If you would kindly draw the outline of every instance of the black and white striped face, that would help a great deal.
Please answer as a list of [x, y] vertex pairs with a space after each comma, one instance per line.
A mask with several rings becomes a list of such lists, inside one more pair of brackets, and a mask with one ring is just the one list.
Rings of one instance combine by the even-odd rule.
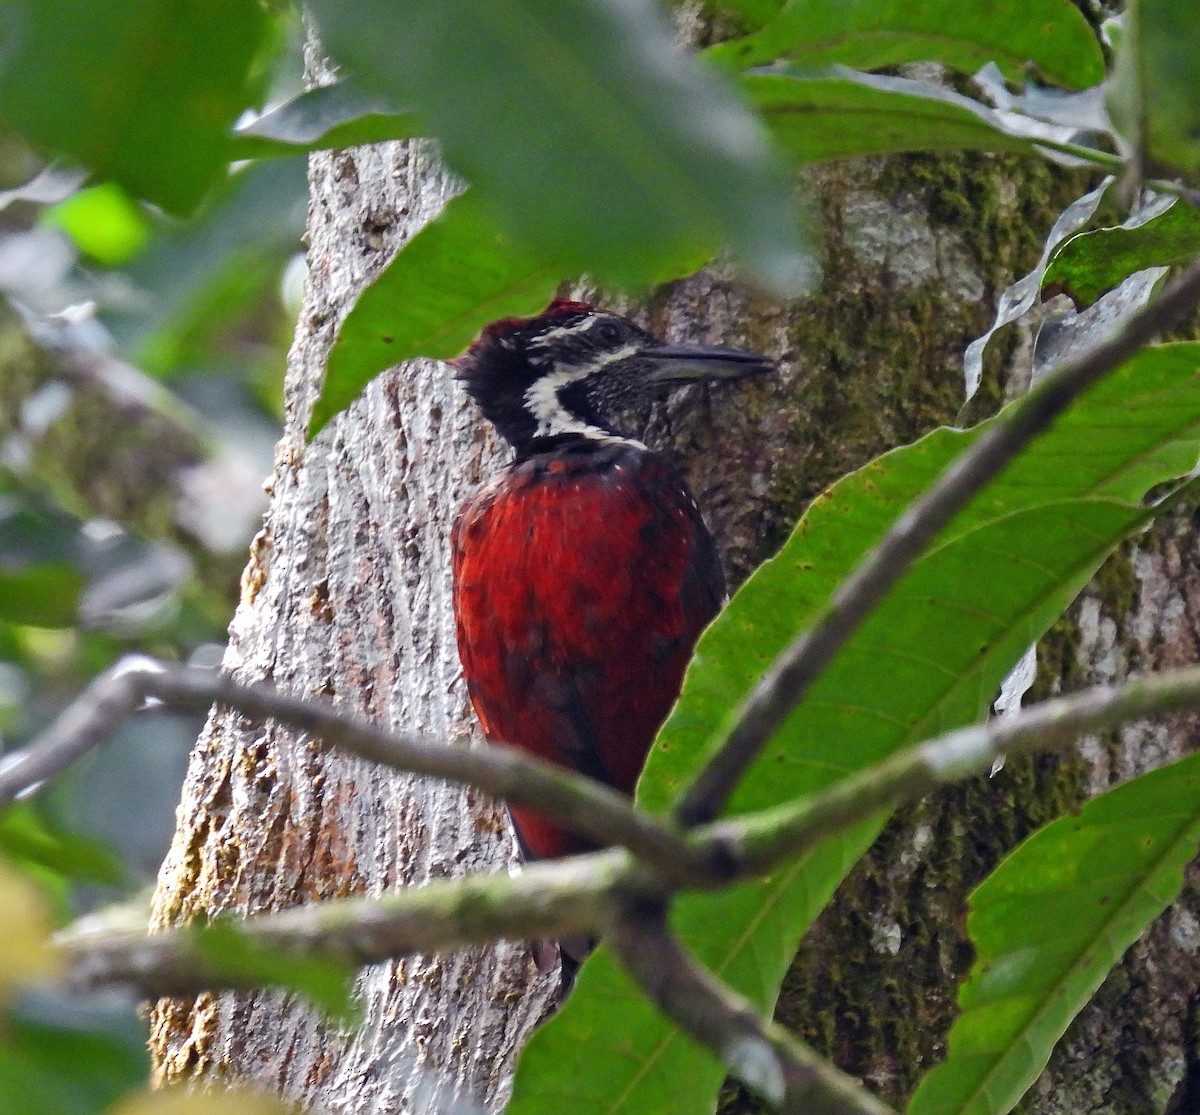
[[589, 307], [585, 312], [572, 315], [521, 338], [527, 363], [538, 373], [523, 393], [524, 408], [536, 423], [535, 438], [552, 438], [572, 434], [609, 441], [622, 436], [614, 427], [616, 415], [641, 401], [650, 385], [646, 378], [652, 369], [643, 354], [659, 344], [653, 336], [625, 318]]
[[618, 416], [669, 384], [703, 378], [735, 378], [769, 369], [770, 363], [759, 355], [733, 349], [666, 345], [628, 319], [583, 303], [557, 299], [540, 316], [524, 319], [503, 319], [486, 327], [464, 355], [454, 362], [459, 378], [489, 420], [522, 457], [567, 440], [584, 439], [603, 441], [628, 440], [615, 425]]

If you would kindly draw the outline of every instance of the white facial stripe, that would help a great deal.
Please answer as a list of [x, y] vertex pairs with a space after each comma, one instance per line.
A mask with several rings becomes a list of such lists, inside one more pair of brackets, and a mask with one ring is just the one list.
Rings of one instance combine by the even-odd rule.
[[[571, 378], [563, 382], [568, 382], [599, 371], [611, 364], [625, 359], [636, 354], [639, 348], [636, 344], [630, 343], [619, 349], [607, 353], [591, 356], [585, 364], [579, 365], [560, 363], [556, 365], [555, 376], [565, 373], [570, 373]], [[565, 385], [561, 382], [559, 386]]]
[[[529, 347], [542, 347], [554, 344], [558, 340], [584, 331], [579, 323], [569, 326], [561, 326], [550, 329], [534, 337], [528, 341]], [[589, 321], [585, 324], [590, 327], [591, 322]]]
[[548, 437], [573, 433], [607, 443], [626, 443], [645, 448], [640, 442], [618, 436], [581, 420], [570, 414], [558, 398], [562, 388], [589, 375], [613, 362], [629, 357], [637, 351], [637, 345], [630, 344], [584, 366], [563, 366], [537, 379], [524, 394], [525, 407], [537, 422], [535, 437]]
[[598, 325], [613, 320], [606, 315], [599, 314], [588, 317], [569, 325], [563, 325], [551, 328], [528, 340], [528, 347], [533, 348], [550, 347], [565, 338], [585, 335]]

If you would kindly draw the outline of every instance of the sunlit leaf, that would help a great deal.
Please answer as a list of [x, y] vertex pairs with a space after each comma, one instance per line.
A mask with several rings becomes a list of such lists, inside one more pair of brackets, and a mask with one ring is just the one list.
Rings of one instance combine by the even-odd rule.
[[756, 34], [709, 48], [708, 56], [722, 65], [759, 66], [785, 57], [806, 66], [840, 63], [867, 71], [908, 62], [933, 61], [970, 73], [993, 61], [1012, 80], [1022, 79], [1029, 64], [1036, 66], [1048, 81], [1075, 89], [1099, 83], [1104, 77], [1103, 56], [1095, 36], [1078, 7], [1067, 0], [1031, 0], [1020, 5], [947, 4], [941, 0], [792, 0]]
[[[1057, 617], [1119, 540], [1149, 517], [1142, 496], [1154, 485], [1189, 472], [1200, 454], [1200, 345], [1182, 344], [1144, 352], [1093, 390], [964, 510], [839, 655], [745, 778], [730, 807], [737, 814], [820, 791], [839, 779], [935, 733], [984, 718], [1003, 675]], [[754, 573], [701, 640], [680, 701], [660, 735], [638, 788], [639, 801], [652, 810], [666, 810], [711, 751], [727, 716], [757, 681], [764, 666], [818, 613], [842, 579], [922, 490], [980, 434], [943, 429], [881, 458], [841, 481], [814, 502], [781, 553]], [[576, 991], [554, 1019], [534, 1034], [520, 1063], [509, 1115], [534, 1115], [557, 1105], [579, 1113], [682, 1115], [709, 1109], [724, 1072], [712, 1056], [691, 1044], [631, 988], [603, 947], [583, 966]], [[765, 1009], [770, 1009], [801, 935], [881, 827], [882, 817], [866, 821], [764, 879], [715, 895], [688, 895], [678, 900], [673, 924], [706, 965]], [[862, 684], [886, 676], [888, 685]]]
[[45, 222], [63, 229], [86, 255], [107, 266], [116, 266], [130, 260], [147, 243], [149, 231], [145, 217], [124, 191], [114, 183], [107, 183], [78, 192], [45, 213]]
[[1142, 776], [1086, 804], [1077, 816], [1064, 817], [1035, 834], [1011, 854], [971, 896], [968, 930], [976, 950], [976, 961], [959, 994], [960, 1014], [949, 1034], [949, 1057], [924, 1079], [909, 1104], [909, 1115], [1002, 1115], [1012, 1109], [1044, 1068], [1055, 1044], [1129, 946], [1176, 897], [1183, 882], [1183, 871], [1200, 846], [1200, 756], [1195, 756]]
[[212, 1087], [200, 1089], [180, 1086], [146, 1093], [129, 1098], [112, 1109], [109, 1115], [297, 1115], [295, 1108], [274, 1097], [246, 1086], [230, 1088]]
[[1007, 133], [996, 114], [977, 102], [929, 83], [900, 78], [860, 74], [837, 67], [817, 74], [783, 73], [748, 74], [741, 79], [742, 86], [782, 146], [803, 163], [911, 151], [976, 149], [1031, 154], [1036, 150], [1027, 139]]
[[717, 76], [696, 65], [678, 48], [666, 19], [650, 0], [613, 4], [587, 0], [355, 0], [313, 0], [323, 43], [360, 84], [415, 109], [439, 141], [448, 163], [471, 183], [518, 239], [568, 273], [586, 271], [599, 278], [638, 287], [690, 272], [726, 243], [750, 274], [776, 291], [795, 291], [810, 281], [814, 270], [803, 243], [793, 184], [752, 113]]
[[314, 436], [332, 416], [353, 401], [371, 379], [383, 369], [418, 356], [447, 359], [461, 353], [483, 325], [499, 317], [534, 313], [545, 307], [563, 277], [559, 271], [532, 256], [499, 232], [475, 196], [466, 193], [450, 201], [441, 214], [406, 244], [375, 282], [366, 288], [342, 324], [330, 354], [322, 394], [314, 410], [310, 431]]
[[0, 859], [0, 938], [5, 942], [0, 954], [0, 1004], [6, 1004], [16, 987], [54, 973], [57, 969], [55, 956], [47, 941], [52, 927], [47, 903], [33, 882], [8, 862]]

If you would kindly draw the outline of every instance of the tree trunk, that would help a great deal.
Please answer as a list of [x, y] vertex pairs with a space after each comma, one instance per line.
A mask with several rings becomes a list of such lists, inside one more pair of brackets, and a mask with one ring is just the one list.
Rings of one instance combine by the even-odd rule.
[[[640, 316], [662, 335], [743, 344], [782, 358], [778, 381], [685, 390], [646, 417], [646, 437], [680, 462], [715, 532], [734, 583], [777, 546], [809, 500], [831, 481], [876, 454], [953, 418], [962, 401], [962, 350], [986, 325], [995, 294], [1035, 261], [1041, 237], [1080, 184], [1037, 164], [983, 156], [878, 161], [822, 172], [817, 183], [826, 230], [826, 278], [814, 296], [787, 308], [757, 302], [720, 274], [705, 273], [661, 293]], [[447, 530], [461, 499], [499, 459], [496, 447], [441, 366], [423, 360], [384, 375], [310, 446], [303, 429], [337, 325], [364, 284], [443, 203], [453, 187], [425, 145], [387, 144], [313, 157], [308, 290], [288, 369], [287, 418], [266, 525], [254, 543], [226, 662], [235, 675], [326, 697], [381, 722], [455, 740], [475, 731], [457, 669], [449, 596]], [[1113, 746], [1084, 748], [1084, 757], [1011, 765], [999, 778], [941, 795], [894, 824], [808, 940], [781, 1004], [782, 1018], [893, 1099], [901, 1099], [937, 1053], [952, 1015], [952, 980], [968, 964], [961, 921], [965, 891], [1036, 823], [1136, 766], [1139, 730], [1128, 729]], [[155, 916], [160, 925], [213, 910], [273, 908], [508, 864], [512, 847], [503, 810], [485, 799], [322, 753], [290, 733], [214, 714], [193, 754], [175, 841], [162, 873]], [[434, 1096], [472, 1099], [490, 1111], [502, 1106], [517, 1048], [552, 1000], [555, 976], [536, 972], [525, 945], [371, 968], [362, 979], [365, 1026], [351, 1036], [329, 1032], [307, 1009], [272, 994], [210, 996], [158, 1004], [151, 1041], [163, 1079], [218, 1072], [250, 1078], [319, 1109], [360, 1113], [435, 1110]], [[1171, 584], [1196, 543], [1180, 520], [1111, 567], [1127, 619], [1107, 621], [1116, 600], [1084, 602], [1078, 634], [1061, 638], [1043, 684], [1071, 688], [1124, 659], [1192, 658], [1189, 583]], [[1147, 1006], [1123, 1043], [1084, 1018], [1073, 1041], [1107, 1046], [1104, 1065], [1139, 1063], [1144, 1093], [1185, 1075], [1195, 986], [1195, 917], [1183, 911], [1136, 954], [1145, 973], [1170, 949], [1192, 966], [1174, 967], [1169, 1027]], [[754, 1106], [731, 1092], [730, 1111]]]
[[[335, 329], [361, 289], [409, 236], [435, 214], [454, 188], [426, 144], [388, 144], [318, 155], [312, 158], [308, 288], [286, 376], [286, 429], [277, 451], [269, 515], [253, 546], [224, 664], [240, 680], [267, 679], [298, 694], [319, 694], [371, 719], [458, 743], [475, 732], [459, 675], [449, 596], [448, 528], [464, 495], [497, 459], [443, 366], [422, 360], [378, 378], [356, 405], [309, 446], [304, 442], [307, 421]], [[482, 797], [324, 753], [290, 733], [218, 712], [211, 717], [192, 756], [174, 841], [161, 873], [154, 920], [161, 925], [210, 911], [277, 908], [472, 871], [501, 870], [510, 862], [511, 841], [502, 808]], [[504, 1092], [520, 1039], [544, 1011], [557, 986], [554, 975], [536, 973], [525, 946], [515, 944], [450, 956], [412, 959], [370, 969], [361, 978], [364, 1025], [352, 1035], [334, 1033], [303, 1006], [274, 994], [205, 996], [194, 1002], [162, 1002], [154, 1013], [151, 1044], [162, 1080], [213, 1072], [249, 1078], [320, 1109], [358, 1113], [432, 1109], [435, 1097], [468, 1097], [494, 1107]]]

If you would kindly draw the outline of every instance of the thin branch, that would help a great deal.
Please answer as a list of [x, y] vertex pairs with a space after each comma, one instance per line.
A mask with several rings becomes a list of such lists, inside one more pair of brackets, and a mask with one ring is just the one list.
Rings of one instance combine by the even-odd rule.
[[1161, 332], [1194, 311], [1200, 301], [1200, 262], [1196, 262], [1157, 299], [1129, 320], [1115, 335], [1077, 358], [1066, 361], [988, 428], [901, 517], [837, 590], [819, 619], [778, 656], [734, 716], [717, 750], [680, 799], [675, 815], [686, 825], [698, 825], [716, 817], [751, 764], [845, 644], [940, 531], [995, 476], [1085, 390], [1116, 369]]
[[[649, 889], [649, 871], [656, 877], [656, 894], [678, 889], [710, 890], [763, 873], [884, 808], [915, 800], [940, 786], [986, 770], [997, 755], [1051, 749], [1089, 732], [1139, 718], [1200, 707], [1200, 667], [1130, 681], [1039, 704], [1018, 714], [946, 734], [910, 748], [807, 799], [743, 817], [700, 826], [684, 837], [660, 827], [657, 820], [596, 783], [504, 749], [464, 750], [397, 735], [345, 718], [320, 702], [283, 695], [267, 686], [243, 686], [207, 671], [129, 663], [100, 676], [35, 743], [0, 766], [0, 804], [54, 774], [97, 745], [150, 694], [178, 708], [204, 708], [216, 701], [255, 717], [273, 717], [364, 758], [418, 774], [450, 778], [572, 820], [580, 829], [631, 851], [644, 871], [638, 878], [642, 893]], [[594, 856], [571, 860], [586, 871]]]
[[[581, 857], [532, 865], [515, 874], [476, 875], [454, 880], [440, 880], [372, 897], [331, 900], [241, 919], [226, 914], [217, 920], [242, 932], [250, 943], [278, 955], [300, 955], [345, 966], [348, 970], [406, 955], [454, 950], [501, 939], [539, 939], [586, 933], [600, 923], [614, 902], [640, 893], [645, 879], [624, 851], [613, 850]], [[81, 991], [116, 985], [133, 986], [149, 997], [194, 994], [204, 990], [257, 987], [268, 981], [251, 964], [205, 942], [202, 925], [184, 925], [148, 935], [142, 928], [117, 929], [85, 918], [59, 935], [55, 943], [66, 961], [68, 985]]]
[[[1031, 136], [1028, 140], [1037, 147], [1069, 155], [1111, 174], [1118, 175], [1129, 166], [1129, 161], [1117, 154], [1078, 144]], [[1200, 191], [1195, 186], [1161, 178], [1142, 179], [1141, 184], [1156, 192], [1178, 197], [1193, 206], [1200, 206]]]
[[735, 821], [725, 821], [695, 831], [697, 840], [726, 839], [728, 857], [738, 876], [763, 874], [779, 864], [792, 859], [825, 838], [858, 823], [880, 809], [915, 800], [940, 787], [988, 770], [998, 756], [1048, 750], [1069, 744], [1082, 735], [1138, 719], [1200, 708], [1200, 666], [1093, 689], [1037, 705], [1011, 717], [998, 717], [986, 724], [956, 730], [909, 748], [807, 800], [787, 804]]
[[858, 1082], [828, 1063], [783, 1028], [763, 1018], [748, 1001], [701, 966], [669, 931], [661, 904], [627, 905], [614, 919], [605, 938], [629, 974], [662, 1012], [720, 1059], [728, 1071], [777, 1108], [804, 1115], [894, 1115], [892, 1109], [865, 1091]]
[[416, 774], [474, 786], [494, 796], [535, 809], [598, 842], [625, 847], [675, 886], [720, 873], [720, 865], [710, 863], [666, 822], [634, 808], [628, 798], [605, 786], [508, 748], [454, 746], [411, 733], [390, 732], [343, 714], [321, 698], [292, 696], [264, 684], [243, 685], [217, 672], [162, 664], [143, 658], [127, 659], [97, 677], [45, 732], [24, 749], [0, 762], [0, 807], [28, 791], [104, 742], [149, 697], [175, 709], [203, 711], [216, 703], [255, 719], [272, 719], [309, 734], [323, 744], [377, 763]]
[[[503, 874], [444, 880], [375, 897], [330, 901], [250, 918], [244, 923], [254, 939], [277, 950], [311, 954], [355, 966], [414, 952], [436, 952], [502, 938], [525, 939], [571, 935], [607, 927], [620, 903], [664, 901], [671, 889], [624, 850], [614, 849], [531, 866], [514, 876]], [[1200, 666], [1046, 702], [1020, 714], [932, 739], [836, 786], [819, 797], [761, 813], [699, 827], [691, 835], [694, 857], [723, 859], [731, 872], [695, 879], [695, 889], [715, 889], [739, 879], [760, 875], [829, 835], [857, 823], [879, 809], [919, 797], [936, 787], [986, 770], [996, 754], [1046, 749], [1127, 720], [1200, 707]], [[65, 944], [75, 981], [88, 986], [131, 984], [150, 994], [185, 994], [204, 988], [259, 985], [252, 973], [223, 966], [186, 926], [149, 936], [142, 931], [87, 930], [87, 919], [69, 931]], [[669, 965], [647, 962], [650, 970], [669, 971]]]

